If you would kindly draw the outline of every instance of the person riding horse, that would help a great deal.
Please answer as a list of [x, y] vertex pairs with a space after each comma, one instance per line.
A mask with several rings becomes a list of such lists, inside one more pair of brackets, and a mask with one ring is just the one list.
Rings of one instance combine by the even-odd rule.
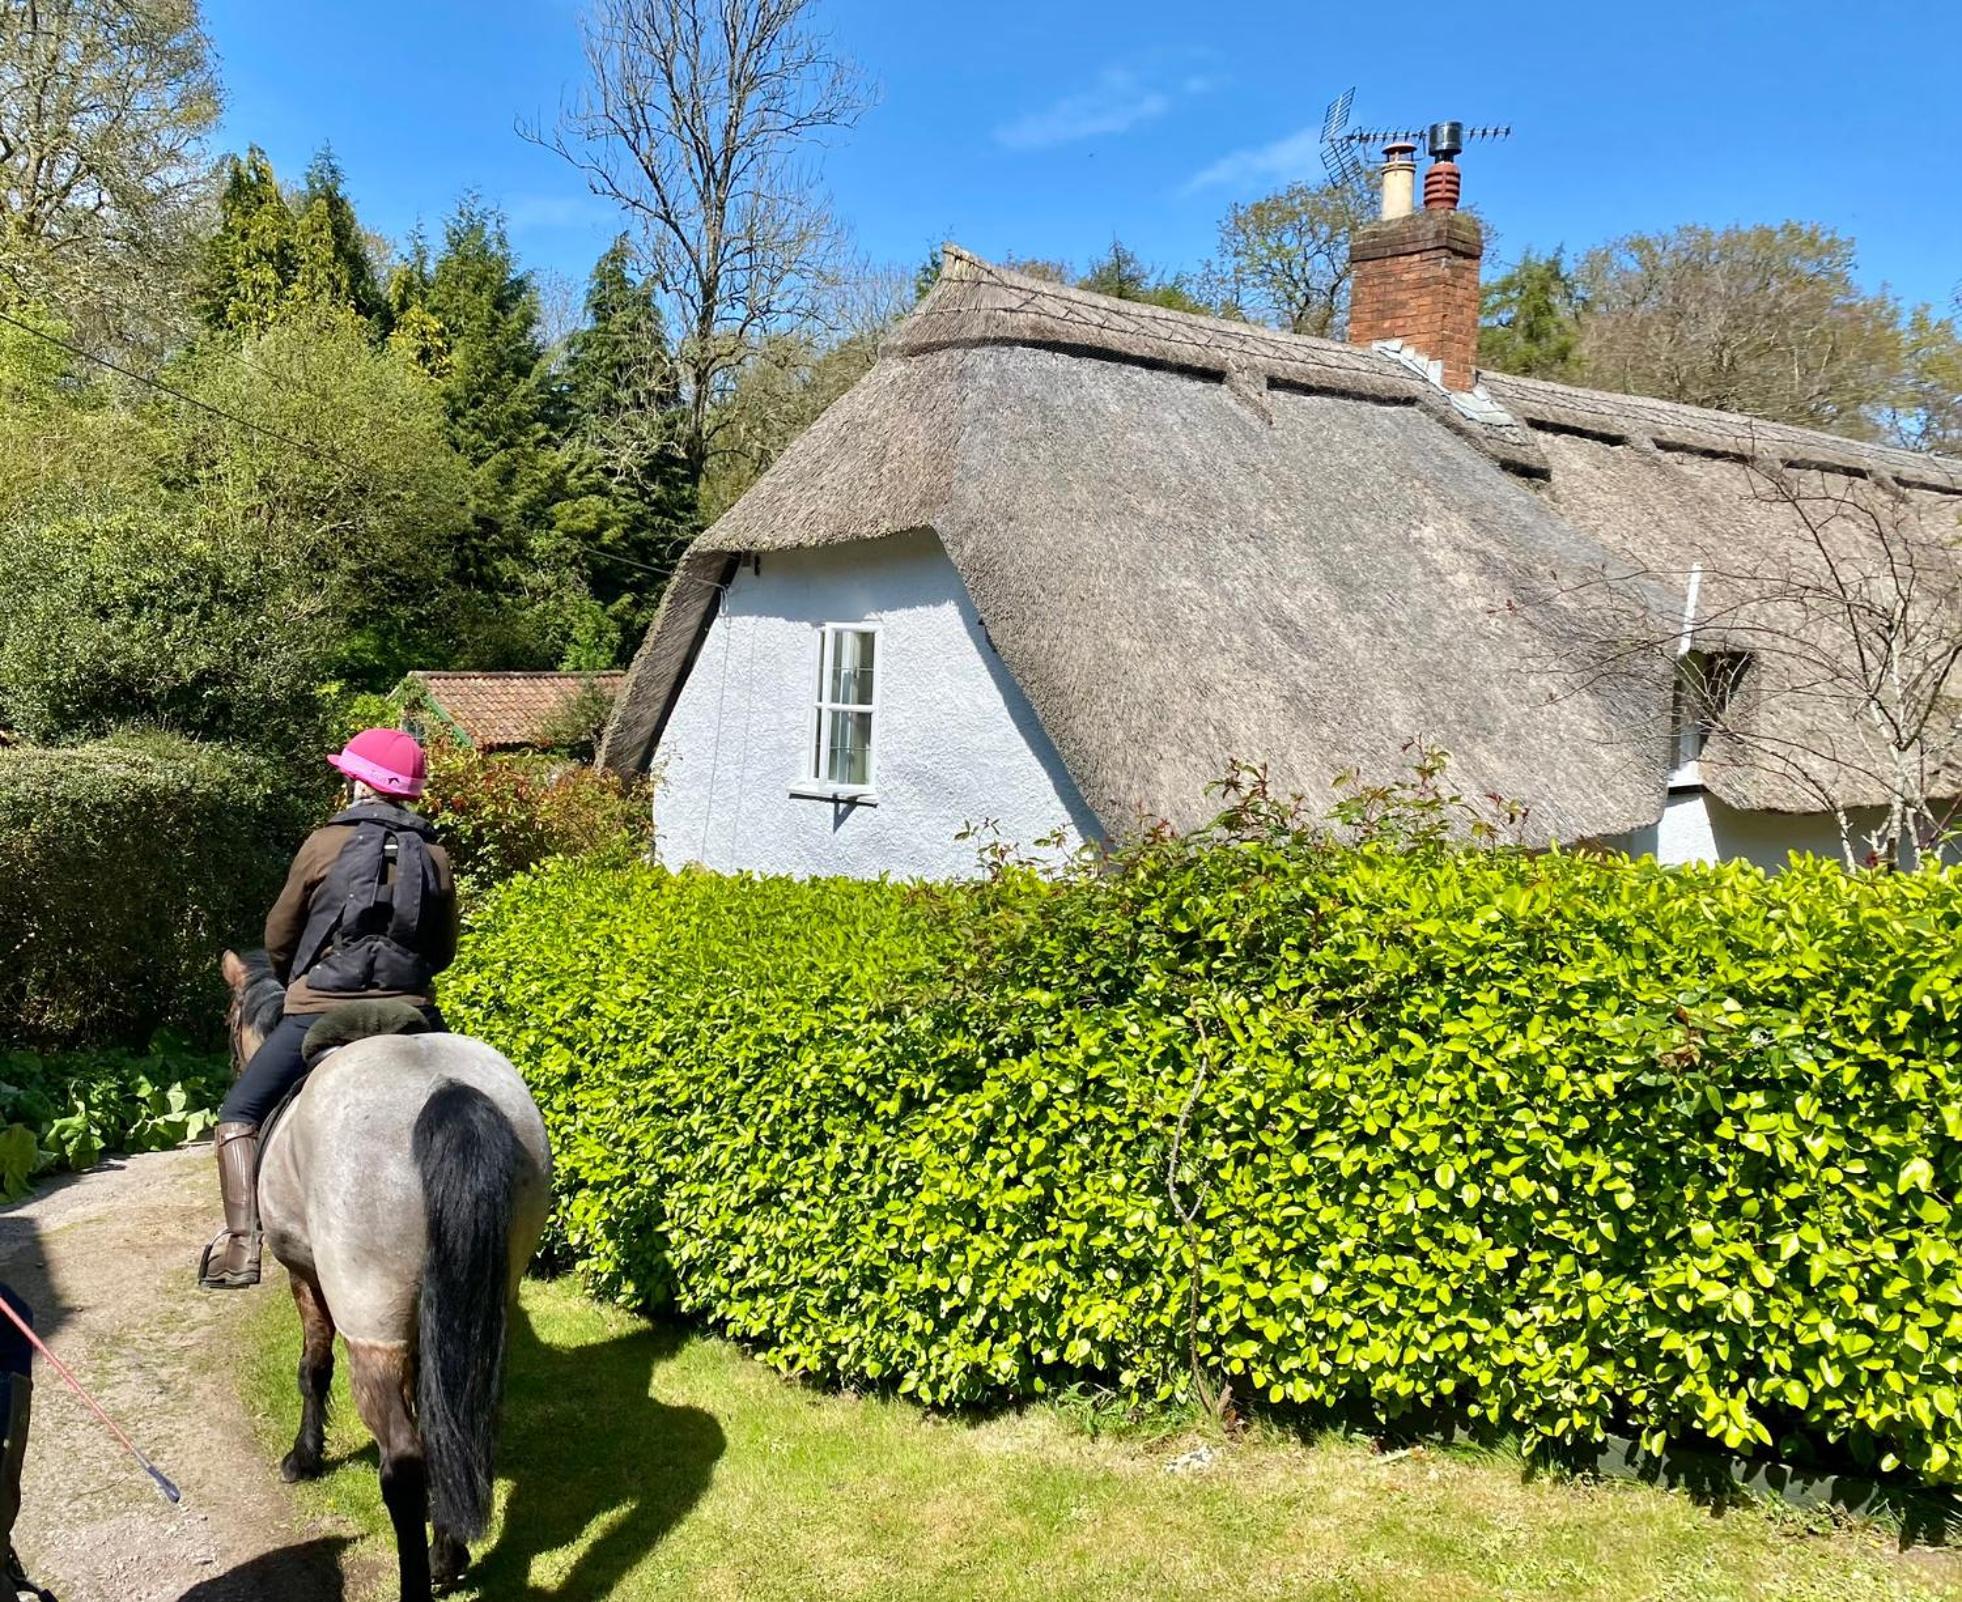
[[326, 760], [349, 780], [348, 805], [304, 841], [266, 921], [265, 946], [274, 976], [286, 986], [283, 1014], [245, 1067], [222, 1104], [214, 1137], [226, 1226], [206, 1249], [199, 1268], [201, 1289], [245, 1288], [260, 1282], [261, 1243], [255, 1191], [260, 1128], [309, 1070], [302, 1047], [320, 1016], [349, 1002], [395, 1000], [419, 1009], [432, 1032], [446, 1030], [434, 995], [434, 977], [454, 959], [458, 932], [457, 902], [449, 860], [431, 825], [407, 804], [421, 797], [426, 780], [426, 754], [413, 736], [398, 730], [370, 727]]

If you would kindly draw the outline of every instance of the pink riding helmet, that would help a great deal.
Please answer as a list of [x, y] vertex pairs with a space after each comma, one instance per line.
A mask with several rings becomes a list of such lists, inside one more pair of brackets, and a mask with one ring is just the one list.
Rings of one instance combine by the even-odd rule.
[[423, 795], [426, 779], [426, 756], [417, 739], [402, 730], [376, 727], [363, 730], [352, 738], [340, 753], [326, 757], [329, 764], [345, 775], [366, 784], [380, 794], [412, 800]]

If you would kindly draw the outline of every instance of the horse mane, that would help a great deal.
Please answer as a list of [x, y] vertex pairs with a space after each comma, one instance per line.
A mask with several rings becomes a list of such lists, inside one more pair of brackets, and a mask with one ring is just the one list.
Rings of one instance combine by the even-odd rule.
[[272, 973], [270, 959], [264, 950], [246, 953], [242, 959], [248, 971], [248, 977], [240, 998], [240, 1017], [243, 1024], [262, 1037], [279, 1022], [284, 1010], [285, 987]]

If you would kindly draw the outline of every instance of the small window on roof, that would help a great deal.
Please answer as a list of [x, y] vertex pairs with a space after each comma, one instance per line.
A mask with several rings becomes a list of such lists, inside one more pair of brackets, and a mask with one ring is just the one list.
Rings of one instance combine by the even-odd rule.
[[1721, 726], [1751, 662], [1746, 652], [1709, 652], [1690, 650], [1678, 656], [1673, 709], [1674, 770], [1672, 782], [1696, 782], [1696, 769], [1709, 735]]
[[876, 627], [828, 624], [821, 629], [813, 776], [816, 782], [846, 791], [869, 791], [875, 782], [874, 748]]

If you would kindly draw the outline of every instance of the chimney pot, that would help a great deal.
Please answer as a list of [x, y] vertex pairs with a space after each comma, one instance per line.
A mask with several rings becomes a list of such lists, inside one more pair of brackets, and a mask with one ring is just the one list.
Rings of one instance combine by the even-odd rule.
[[1415, 178], [1414, 143], [1406, 141], [1393, 141], [1385, 146], [1385, 161], [1382, 171], [1381, 218], [1386, 220], [1411, 215], [1414, 209]]
[[1456, 163], [1446, 158], [1436, 159], [1424, 176], [1424, 207], [1430, 211], [1452, 211], [1457, 209], [1461, 193], [1462, 179], [1461, 171]]

